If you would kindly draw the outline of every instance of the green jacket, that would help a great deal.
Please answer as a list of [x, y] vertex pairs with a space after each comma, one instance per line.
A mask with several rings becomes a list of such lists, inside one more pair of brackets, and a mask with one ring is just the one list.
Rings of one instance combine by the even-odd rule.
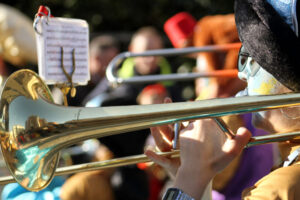
[[[123, 63], [121, 67], [118, 71], [118, 75], [120, 78], [124, 78], [124, 79], [132, 77], [135, 75], [134, 72], [134, 68], [135, 64], [134, 62], [134, 58], [130, 57], [132, 58], [127, 58]], [[169, 63], [166, 59], [162, 57], [159, 62], [158, 65], [160, 69], [160, 74], [168, 74], [172, 73], [171, 67]], [[171, 81], [164, 81], [161, 83], [165, 86], [169, 86], [173, 85], [173, 82]]]

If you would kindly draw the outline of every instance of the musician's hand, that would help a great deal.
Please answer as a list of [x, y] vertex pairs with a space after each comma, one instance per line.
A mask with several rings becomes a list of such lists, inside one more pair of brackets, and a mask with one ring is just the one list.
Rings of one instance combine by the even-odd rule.
[[206, 186], [209, 182], [218, 172], [222, 170], [237, 156], [238, 156], [251, 137], [251, 133], [245, 128], [239, 128], [234, 139], [228, 139], [213, 120], [209, 119], [199, 120], [189, 124], [180, 134], [180, 154], [181, 164], [177, 172], [175, 182], [175, 186], [181, 189], [196, 199], [200, 199]]
[[[145, 150], [145, 155], [152, 160], [152, 161], [161, 166], [167, 171], [171, 177], [171, 178], [175, 178], [176, 173], [180, 164], [180, 159], [178, 158], [171, 158], [163, 156], [158, 155], [153, 151], [149, 150]], [[151, 128], [151, 133], [155, 140], [156, 144], [160, 151], [171, 151], [172, 147], [172, 144], [170, 139], [168, 142], [168, 138], [165, 136], [168, 135], [172, 138], [173, 132], [172, 128], [171, 128], [167, 126], [163, 126], [159, 127], [155, 127]]]
[[[159, 150], [163, 152], [170, 151], [172, 150], [172, 141], [174, 137], [174, 134], [173, 125], [164, 125], [162, 126], [156, 127], [152, 127], [151, 129], [151, 133]], [[153, 151], [149, 150], [145, 150], [145, 155], [158, 165], [160, 165], [168, 171], [169, 175], [174, 179], [178, 168], [180, 164], [180, 159], [176, 158], [170, 158], [163, 156], [158, 155]], [[170, 103], [173, 101], [169, 98], [165, 98], [165, 103]]]

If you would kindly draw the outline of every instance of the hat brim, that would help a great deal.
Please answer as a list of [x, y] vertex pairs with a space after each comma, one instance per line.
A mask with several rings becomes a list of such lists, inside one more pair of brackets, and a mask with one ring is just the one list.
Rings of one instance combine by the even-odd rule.
[[272, 6], [265, 1], [257, 0], [235, 0], [235, 18], [240, 39], [246, 49], [254, 60], [259, 64], [267, 71], [273, 75], [277, 80], [290, 89], [296, 92], [300, 92], [300, 44], [299, 39], [293, 31], [273, 8]]

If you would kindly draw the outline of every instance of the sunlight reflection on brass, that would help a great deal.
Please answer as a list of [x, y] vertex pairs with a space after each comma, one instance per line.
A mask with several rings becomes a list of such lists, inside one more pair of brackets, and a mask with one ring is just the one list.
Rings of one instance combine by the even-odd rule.
[[[7, 166], [15, 180], [25, 188], [32, 191], [37, 191], [46, 187], [55, 175], [118, 166], [148, 161], [144, 155], [139, 155], [124, 159], [120, 158], [99, 163], [68, 167], [55, 172], [57, 166], [60, 150], [71, 145], [87, 139], [102, 137], [160, 125], [203, 118], [218, 117], [226, 115], [259, 111], [296, 105], [300, 105], [300, 94], [293, 94], [245, 97], [205, 100], [201, 101], [137, 106], [123, 106], [92, 108], [72, 107], [66, 107], [54, 104], [49, 89], [35, 73], [29, 70], [19, 70], [8, 78], [2, 91], [0, 104], [1, 114], [0, 129], [1, 149]], [[274, 136], [260, 138], [253, 138], [248, 146], [298, 137], [300, 133], [296, 132], [289, 135], [281, 136], [274, 140]], [[179, 155], [178, 151], [164, 153], [170, 155]], [[10, 177], [5, 177], [6, 182], [11, 182]]]

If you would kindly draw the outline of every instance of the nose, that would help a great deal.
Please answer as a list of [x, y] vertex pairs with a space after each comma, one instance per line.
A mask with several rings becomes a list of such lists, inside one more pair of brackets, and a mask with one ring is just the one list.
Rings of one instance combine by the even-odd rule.
[[236, 97], [248, 96], [248, 88], [247, 87], [243, 90], [238, 92], [235, 96]]
[[241, 71], [243, 72], [238, 72], [238, 76], [240, 80], [245, 81], [247, 81], [247, 73], [246, 75], [245, 70]]

